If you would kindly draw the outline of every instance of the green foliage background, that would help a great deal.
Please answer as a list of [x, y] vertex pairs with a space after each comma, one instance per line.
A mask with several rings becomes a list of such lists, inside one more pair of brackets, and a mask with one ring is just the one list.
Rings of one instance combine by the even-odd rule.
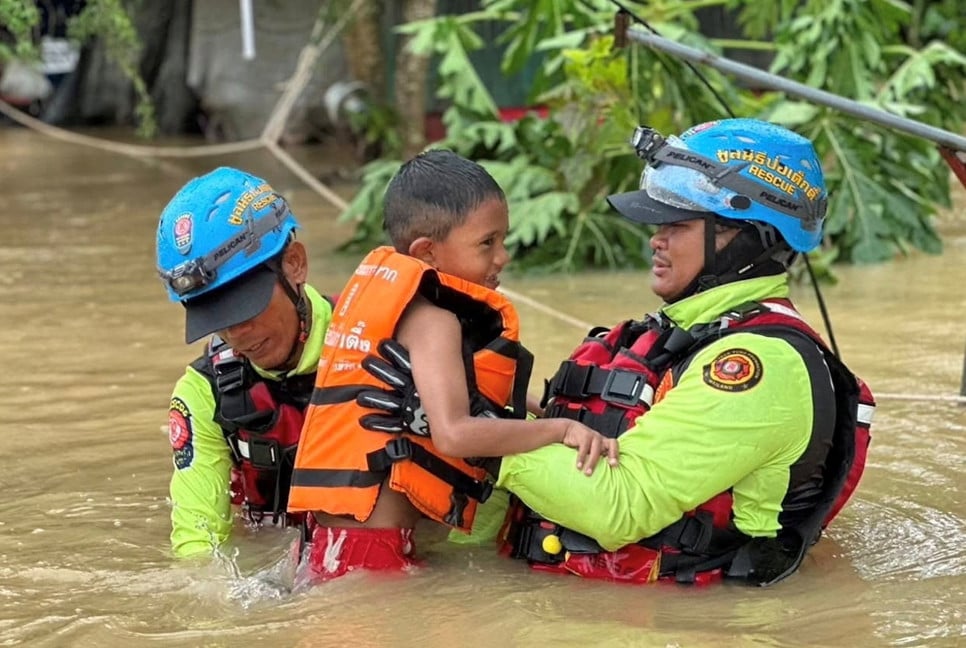
[[13, 42], [10, 44], [0, 41], [0, 63], [15, 58], [29, 60], [37, 58], [37, 54], [32, 42], [32, 30], [39, 21], [39, 13], [34, 3], [28, 0], [0, 0], [0, 25], [8, 31]]
[[[135, 113], [139, 135], [148, 139], [157, 134], [154, 105], [144, 80], [139, 71], [142, 44], [128, 12], [121, 0], [87, 0], [80, 13], [68, 20], [68, 35], [72, 40], [82, 43], [98, 38], [104, 43], [108, 57], [118, 65], [125, 77], [130, 80], [137, 98]], [[40, 59], [34, 41], [34, 30], [41, 19], [34, 2], [30, 0], [0, 0], [0, 26], [8, 31], [14, 41], [12, 46], [0, 42], [0, 63], [14, 58], [27, 61], [34, 61]]]
[[[479, 12], [444, 16], [402, 26], [399, 31], [413, 35], [412, 48], [435, 56], [439, 81], [437, 93], [448, 105], [443, 117], [448, 137], [438, 144], [482, 162], [506, 190], [511, 210], [510, 246], [517, 266], [545, 270], [638, 266], [648, 263], [647, 232], [611, 214], [604, 199], [608, 194], [635, 188], [641, 167], [626, 142], [635, 124], [646, 123], [665, 133], [679, 132], [696, 123], [728, 116], [710, 90], [682, 62], [640, 46], [613, 49], [614, 5], [606, 0], [484, 0]], [[646, 3], [625, 3], [664, 36], [704, 50], [721, 53], [724, 46], [773, 52], [772, 72], [871, 105], [960, 133], [966, 117], [966, 68], [964, 20], [958, 0], [907, 3], [899, 0], [656, 0]], [[949, 206], [949, 172], [932, 143], [769, 92], [753, 93], [707, 67], [701, 71], [737, 116], [759, 117], [787, 125], [812, 139], [824, 161], [830, 197], [825, 243], [813, 257], [822, 266], [832, 261], [879, 262], [914, 248], [935, 253], [942, 247], [931, 221], [937, 206]], [[548, 119], [532, 115], [514, 123], [501, 123], [493, 98], [470, 61], [469, 53], [485, 46], [478, 27], [494, 21], [502, 26], [503, 72], [512, 74], [537, 55], [543, 62], [530, 100], [549, 109]], [[363, 247], [381, 241], [381, 196], [400, 159], [375, 160], [364, 168], [361, 189], [342, 217], [358, 225], [349, 247]], [[698, 34], [697, 9], [716, 5], [736, 12], [745, 38], [718, 42]]]

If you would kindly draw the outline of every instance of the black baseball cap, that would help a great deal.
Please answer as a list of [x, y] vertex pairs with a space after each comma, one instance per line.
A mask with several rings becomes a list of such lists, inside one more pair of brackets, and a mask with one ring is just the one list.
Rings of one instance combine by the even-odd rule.
[[190, 344], [203, 337], [212, 333], [246, 321], [258, 315], [266, 309], [271, 299], [277, 279], [276, 272], [266, 265], [260, 265], [249, 272], [223, 286], [201, 295], [182, 302], [186, 310], [185, 342]]

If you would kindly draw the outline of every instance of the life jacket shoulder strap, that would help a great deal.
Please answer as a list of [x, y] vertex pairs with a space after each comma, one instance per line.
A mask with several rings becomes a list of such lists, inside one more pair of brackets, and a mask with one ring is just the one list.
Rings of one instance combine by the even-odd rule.
[[238, 354], [218, 336], [213, 336], [206, 347], [205, 354], [193, 362], [192, 366], [209, 381], [215, 401], [214, 418], [231, 444], [234, 435], [254, 409], [246, 391], [250, 386], [252, 371], [246, 358]]

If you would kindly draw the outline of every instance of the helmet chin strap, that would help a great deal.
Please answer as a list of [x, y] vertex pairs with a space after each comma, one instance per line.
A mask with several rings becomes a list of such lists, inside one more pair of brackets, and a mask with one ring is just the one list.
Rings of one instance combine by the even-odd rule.
[[699, 273], [678, 296], [668, 300], [668, 303], [676, 302], [714, 287], [722, 283], [719, 277], [708, 270], [713, 268], [716, 255], [715, 224], [715, 215], [710, 213], [703, 218], [705, 224], [704, 241], [704, 265]]
[[[779, 274], [787, 270], [796, 255], [773, 229], [767, 231], [753, 222], [733, 222], [739, 229], [738, 234], [720, 251], [716, 250], [716, 235], [715, 228], [719, 221], [713, 213], [705, 217], [704, 256], [704, 266], [698, 275], [679, 296], [671, 301], [677, 301], [718, 286], [749, 278]], [[732, 223], [722, 223], [729, 227]]]
[[296, 341], [282, 366], [284, 368], [292, 368], [296, 365], [304, 344], [308, 337], [310, 326], [308, 303], [301, 283], [293, 288], [278, 261], [274, 260], [265, 264], [276, 274], [279, 283], [295, 307], [299, 321], [299, 331]]
[[704, 264], [702, 270], [697, 279], [697, 284], [695, 292], [701, 292], [717, 286], [723, 283], [720, 277], [713, 273], [717, 253], [716, 246], [716, 219], [714, 214], [710, 214], [704, 217]]

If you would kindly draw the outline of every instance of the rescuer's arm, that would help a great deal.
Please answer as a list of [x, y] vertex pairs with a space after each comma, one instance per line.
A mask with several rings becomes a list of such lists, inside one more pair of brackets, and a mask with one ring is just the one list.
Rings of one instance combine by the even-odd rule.
[[462, 331], [455, 315], [419, 297], [408, 307], [398, 326], [396, 339], [409, 350], [414, 381], [429, 422], [434, 445], [444, 454], [456, 457], [491, 457], [521, 452], [555, 443], [562, 443], [578, 449], [570, 464], [590, 472], [603, 454], [614, 464], [617, 459], [617, 443], [575, 421], [560, 419], [529, 421], [518, 419], [495, 419], [471, 416], [467, 383], [462, 354]]
[[232, 525], [231, 497], [229, 491], [232, 462], [229, 449], [221, 429], [213, 420], [214, 400], [208, 381], [191, 367], [176, 384], [169, 409], [169, 431], [173, 457], [173, 471], [170, 487], [172, 529], [170, 539], [173, 552], [178, 558], [207, 554], [230, 537]]
[[[781, 500], [788, 486], [789, 468], [807, 447], [812, 427], [811, 387], [804, 362], [786, 341], [739, 332], [700, 350], [673, 389], [621, 437], [621, 465], [612, 470], [597, 470], [587, 479], [564, 468], [573, 461], [572, 450], [554, 446], [503, 458], [498, 484], [514, 493], [542, 516], [596, 539], [605, 549], [612, 550], [657, 533], [699, 504], [732, 487], [738, 529], [752, 536], [773, 536], [777, 530]], [[734, 358], [741, 366], [722, 367], [730, 350], [745, 350], [744, 359]], [[724, 371], [750, 372], [729, 384]]]

